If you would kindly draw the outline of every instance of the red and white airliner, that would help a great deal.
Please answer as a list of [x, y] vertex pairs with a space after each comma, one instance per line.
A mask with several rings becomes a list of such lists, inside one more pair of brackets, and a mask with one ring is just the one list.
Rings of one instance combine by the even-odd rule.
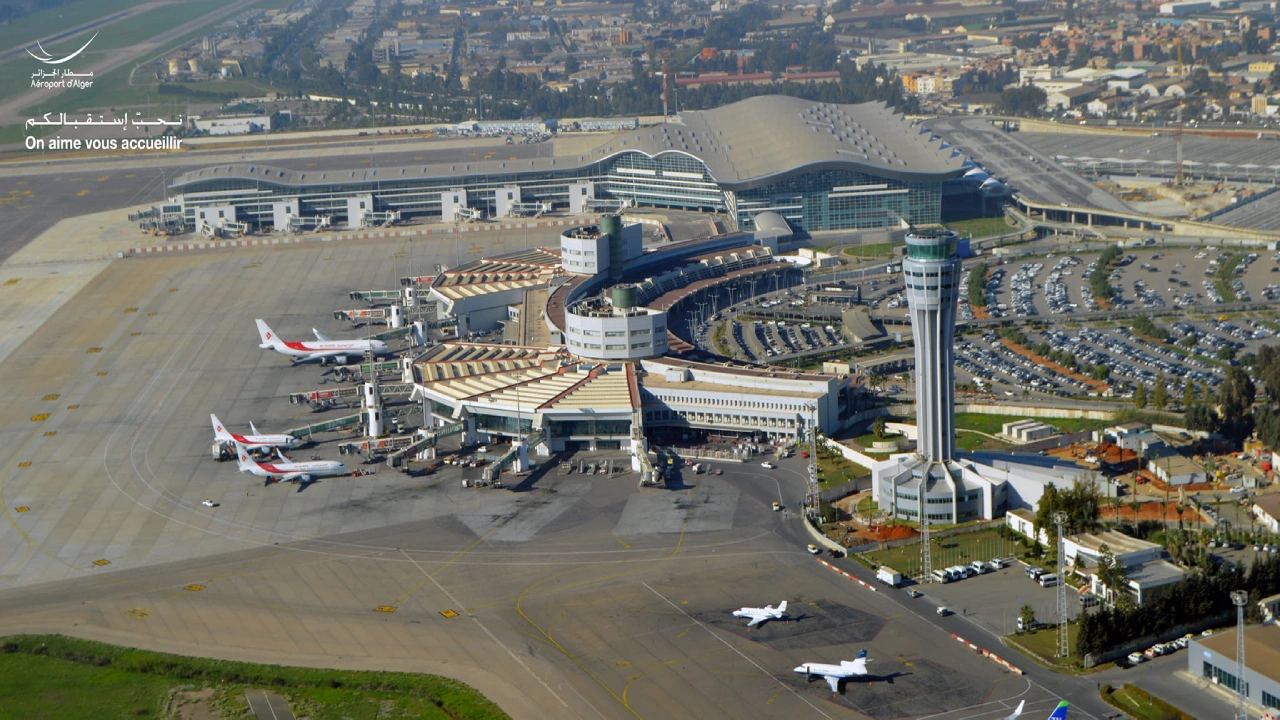
[[211, 413], [210, 417], [215, 433], [215, 439], [221, 443], [237, 442], [251, 451], [260, 451], [281, 448], [291, 449], [299, 447], [303, 442], [300, 438], [286, 434], [259, 434], [255, 426], [250, 422], [251, 435], [241, 435], [229, 432], [215, 415]]
[[258, 462], [249, 457], [248, 452], [244, 445], [235, 442], [240, 471], [267, 479], [269, 483], [292, 482], [309, 483], [315, 478], [349, 474], [350, 470], [341, 461], [316, 461], [294, 462], [284, 460], [282, 455], [277, 455], [282, 459], [274, 462]]
[[317, 342], [281, 341], [263, 319], [257, 319], [256, 323], [261, 339], [260, 347], [264, 349], [272, 349], [281, 354], [295, 358], [292, 363], [297, 364], [314, 361], [324, 365], [331, 361], [339, 364], [361, 360], [367, 352], [379, 357], [384, 357], [391, 354], [391, 349], [383, 340], [371, 339], [336, 341], [313, 329]]

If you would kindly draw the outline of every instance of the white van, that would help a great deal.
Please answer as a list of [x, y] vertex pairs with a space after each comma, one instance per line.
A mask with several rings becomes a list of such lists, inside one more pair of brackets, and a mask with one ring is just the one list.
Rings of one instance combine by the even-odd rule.
[[932, 571], [932, 577], [936, 582], [944, 584], [951, 582], [951, 575], [940, 569]]
[[1053, 587], [1058, 585], [1060, 580], [1058, 575], [1050, 573], [1041, 576], [1038, 581], [1042, 587]]

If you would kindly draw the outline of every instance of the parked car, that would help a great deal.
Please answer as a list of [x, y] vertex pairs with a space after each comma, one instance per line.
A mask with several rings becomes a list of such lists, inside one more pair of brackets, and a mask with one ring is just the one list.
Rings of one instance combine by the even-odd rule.
[[945, 617], [954, 613], [948, 607], [944, 606], [939, 606], [936, 611], [939, 616]]
[[816, 545], [812, 544], [808, 544], [807, 549], [810, 554], [816, 555], [820, 555], [821, 553], [820, 549]]
[[1127, 658], [1130, 663], [1136, 665], [1145, 662], [1147, 658], [1145, 657], [1143, 653], [1133, 652], [1128, 655]]
[[776, 466], [772, 463], [768, 461], [765, 461], [760, 464], [765, 469], [774, 469]]

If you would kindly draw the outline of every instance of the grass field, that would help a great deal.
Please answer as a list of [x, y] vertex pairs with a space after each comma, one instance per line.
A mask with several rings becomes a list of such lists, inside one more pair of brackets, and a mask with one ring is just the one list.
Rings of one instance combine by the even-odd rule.
[[[1056, 665], [1067, 667], [1074, 667], [1079, 665], [1079, 660], [1074, 651], [1078, 629], [1078, 624], [1068, 623], [1068, 647], [1071, 653], [1065, 658], [1056, 658], [1058, 633], [1056, 625], [1026, 633], [1011, 635], [1009, 639], [1031, 651], [1044, 660]], [[1040, 622], [1051, 623], [1055, 619], [1048, 617], [1037, 617]]]
[[[853, 442], [862, 447], [866, 448], [870, 448], [874, 442], [880, 441], [873, 432], [868, 432], [853, 439]], [[889, 441], [894, 439], [903, 437], [901, 433], [891, 432], [887, 432], [884, 437], [884, 441]]]
[[58, 718], [62, 720], [165, 717], [164, 707], [170, 689], [212, 688], [238, 712], [244, 707], [244, 689], [263, 686], [279, 693], [291, 702], [297, 714], [319, 720], [374, 720], [378, 718], [507, 718], [504, 712], [465, 684], [438, 676], [383, 672], [355, 672], [260, 665], [177, 656], [49, 635], [43, 636], [14, 636], [0, 639], [0, 718]]
[[1009, 232], [1011, 229], [1002, 216], [993, 218], [976, 218], [946, 223], [946, 227], [958, 233], [961, 237], [970, 236], [974, 239], [978, 239], [1000, 235]]
[[878, 258], [886, 258], [891, 256], [893, 251], [893, 243], [868, 243], [844, 248], [843, 253], [847, 256], [855, 257]]
[[1130, 684], [1126, 684], [1107, 693], [1108, 686], [1103, 688], [1101, 697], [1110, 704], [1138, 720], [1194, 720], [1194, 718], [1166, 702]]
[[[137, 44], [210, 12], [226, 4], [223, 0], [190, 0], [182, 3], [158, 7], [110, 24], [98, 30], [98, 36], [81, 57], [99, 59], [107, 51]], [[83, 45], [88, 37], [77, 37], [61, 41], [52, 45], [44, 44], [45, 49], [55, 54], [59, 52], [71, 52]]]
[[1003, 441], [990, 438], [974, 432], [958, 429], [955, 444], [956, 448], [965, 451], [990, 450], [1004, 450], [1012, 445]]
[[[1005, 423], [1026, 419], [1021, 416], [991, 415], [972, 413], [956, 413], [956, 427], [960, 429], [970, 429], [994, 435], [1000, 434]], [[1045, 418], [1044, 422], [1054, 427], [1061, 432], [1074, 432], [1082, 430], [1090, 430], [1104, 427], [1111, 423], [1105, 420], [1094, 420], [1071, 418]]]
[[[30, 13], [7, 25], [0, 25], [0, 50], [27, 45], [40, 38], [45, 37], [81, 24], [105, 17], [134, 6], [141, 4], [147, 0], [80, 0], [66, 5]], [[75, 47], [89, 39], [85, 35]], [[50, 46], [44, 44], [45, 49], [52, 50]]]
[[840, 485], [858, 478], [870, 475], [871, 471], [867, 468], [846, 459], [842, 456], [830, 451], [820, 450], [818, 454], [818, 474], [820, 487], [824, 489]]
[[[994, 529], [980, 531], [932, 540], [931, 562], [934, 569], [956, 565], [966, 565], [975, 560], [984, 561], [1014, 554], [1022, 549], [1016, 541], [1002, 540]], [[909, 577], [914, 577], [920, 573], [920, 546], [917, 542], [898, 547], [861, 554], [862, 557], [877, 564], [890, 566]]]

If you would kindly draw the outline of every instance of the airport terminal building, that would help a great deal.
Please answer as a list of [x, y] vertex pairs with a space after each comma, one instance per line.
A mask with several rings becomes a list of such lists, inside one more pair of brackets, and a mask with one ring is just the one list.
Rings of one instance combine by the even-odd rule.
[[538, 145], [537, 158], [479, 159], [463, 150], [456, 162], [347, 170], [316, 168], [293, 170], [247, 161], [209, 167], [183, 174], [170, 185], [174, 195], [162, 210], [192, 230], [200, 230], [202, 213], [262, 230], [288, 231], [322, 216], [358, 228], [413, 216], [447, 221], [511, 217], [563, 208], [576, 215], [628, 205], [720, 212], [734, 217], [740, 229], [753, 229], [755, 215], [772, 211], [803, 230], [894, 228], [940, 222], [944, 183], [966, 173], [963, 156], [880, 103], [830, 104], [777, 95], [752, 98], [711, 110], [682, 112], [663, 124], [554, 140]]
[[[669, 435], [701, 431], [724, 437], [788, 443], [807, 438], [811, 432], [837, 433], [850, 419], [862, 388], [859, 376], [715, 362], [703, 357], [687, 342], [689, 305], [713, 302], [710, 297], [730, 287], [745, 292], [749, 283], [766, 281], [762, 289], [799, 280], [796, 268], [755, 243], [753, 233], [740, 232], [643, 249], [636, 224], [624, 225], [618, 216], [605, 216], [599, 226], [574, 227], [562, 234], [559, 248], [539, 248], [473, 261], [425, 279], [417, 294], [433, 297], [438, 319], [457, 323], [460, 338], [484, 332], [483, 342], [446, 341], [435, 345], [402, 366], [404, 378], [437, 428], [463, 422], [469, 442], [517, 440], [543, 455], [559, 451], [617, 449], [637, 452], [647, 434]], [[589, 257], [595, 265], [590, 273], [581, 271]], [[490, 332], [503, 338], [503, 344], [490, 341]]]

